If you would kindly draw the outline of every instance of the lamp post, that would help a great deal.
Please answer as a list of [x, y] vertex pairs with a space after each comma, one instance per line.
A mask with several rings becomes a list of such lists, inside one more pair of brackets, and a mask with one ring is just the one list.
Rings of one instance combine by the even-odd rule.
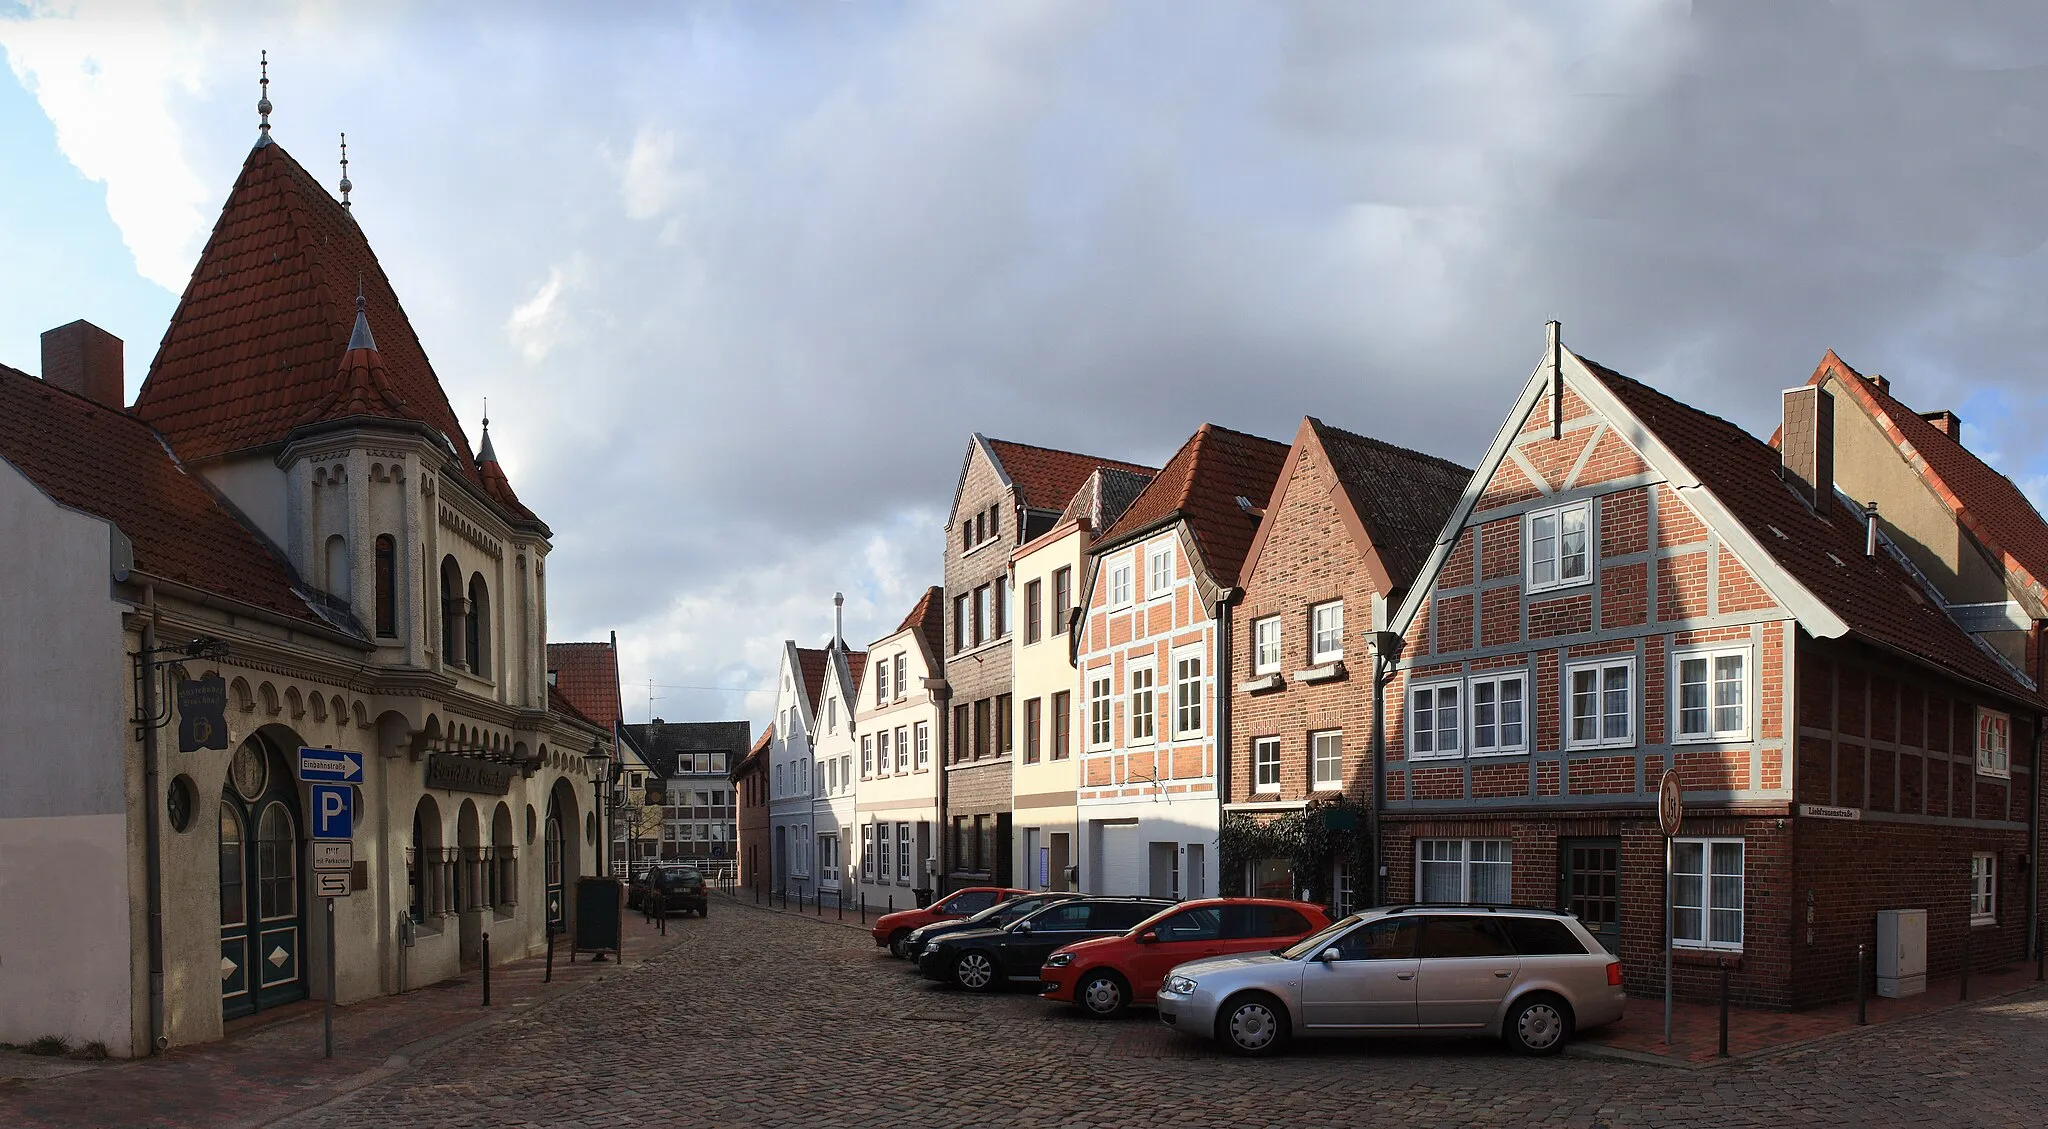
[[611, 811], [604, 803], [604, 789], [609, 782], [607, 768], [611, 762], [611, 755], [604, 750], [600, 742], [594, 738], [591, 748], [584, 756], [587, 772], [591, 779], [595, 809], [602, 816], [604, 840], [603, 847], [598, 851], [599, 861], [598, 875], [603, 876], [609, 872], [608, 858], [611, 848]]

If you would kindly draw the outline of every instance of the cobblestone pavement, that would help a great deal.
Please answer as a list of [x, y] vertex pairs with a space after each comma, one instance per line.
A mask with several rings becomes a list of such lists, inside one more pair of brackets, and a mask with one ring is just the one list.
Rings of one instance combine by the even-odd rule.
[[1521, 1059], [1486, 1041], [1297, 1044], [1286, 1059], [1249, 1062], [1222, 1056], [1147, 1019], [1098, 1024], [1024, 994], [973, 996], [927, 984], [853, 930], [732, 905], [684, 926], [684, 943], [640, 967], [538, 1007], [283, 1124], [305, 1129], [394, 1126], [619, 1126], [687, 1123], [728, 1126], [1067, 1126], [1538, 1125], [1553, 1126], [2016, 1125], [2032, 1122], [2048, 1102], [2048, 1074], [2032, 1066], [2048, 1054], [2048, 994], [2040, 991], [1858, 1032], [1773, 1056], [1702, 1072], [1599, 1058]]

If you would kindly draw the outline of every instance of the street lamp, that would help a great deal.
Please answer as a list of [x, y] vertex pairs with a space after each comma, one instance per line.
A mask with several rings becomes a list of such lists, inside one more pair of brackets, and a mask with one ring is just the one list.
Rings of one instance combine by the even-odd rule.
[[590, 750], [584, 754], [586, 770], [591, 779], [594, 803], [597, 812], [604, 817], [605, 844], [599, 849], [599, 868], [597, 873], [601, 876], [607, 873], [608, 867], [607, 856], [610, 850], [610, 810], [605, 807], [603, 792], [608, 780], [607, 767], [611, 761], [611, 756], [594, 737]]

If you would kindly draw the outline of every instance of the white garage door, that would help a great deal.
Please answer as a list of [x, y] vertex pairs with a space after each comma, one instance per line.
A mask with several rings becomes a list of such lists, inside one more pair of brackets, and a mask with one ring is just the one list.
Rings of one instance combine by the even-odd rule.
[[1134, 895], [1142, 893], [1143, 865], [1136, 821], [1094, 823], [1094, 838], [1097, 848], [1093, 876], [1085, 883], [1091, 893], [1110, 895]]

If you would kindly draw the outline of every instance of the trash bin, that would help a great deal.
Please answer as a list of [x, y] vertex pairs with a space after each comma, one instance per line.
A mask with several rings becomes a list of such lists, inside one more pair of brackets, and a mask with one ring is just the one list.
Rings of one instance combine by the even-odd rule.
[[915, 887], [913, 891], [917, 908], [922, 909], [929, 907], [933, 899], [934, 891], [928, 887]]

